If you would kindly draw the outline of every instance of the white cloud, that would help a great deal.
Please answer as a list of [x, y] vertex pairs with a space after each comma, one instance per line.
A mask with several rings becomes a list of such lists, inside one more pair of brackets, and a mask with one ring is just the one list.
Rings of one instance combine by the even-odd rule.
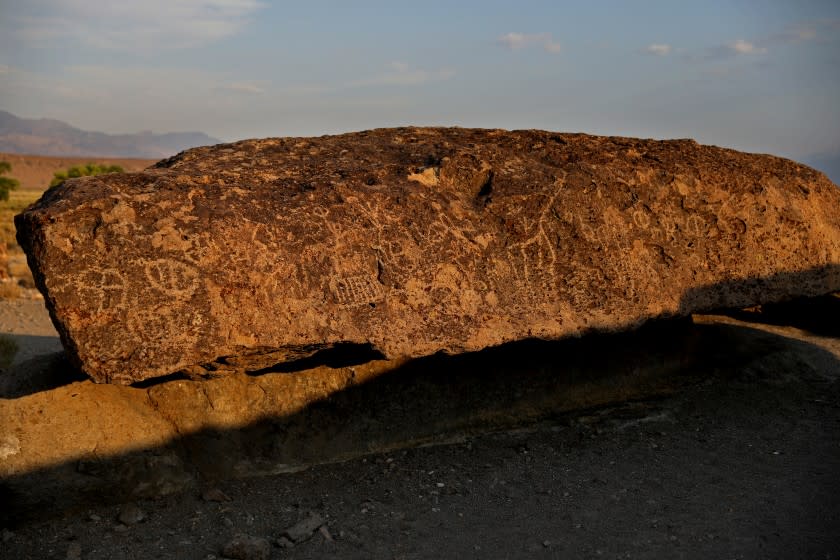
[[193, 47], [226, 38], [241, 32], [256, 12], [264, 6], [259, 0], [152, 0], [132, 1], [94, 2], [87, 0], [42, 0], [39, 15], [21, 16], [16, 23], [16, 32], [23, 40], [47, 42], [60, 38], [70, 38], [94, 47], [110, 49], [145, 49], [154, 50]]
[[788, 42], [800, 42], [815, 39], [817, 36], [817, 30], [809, 27], [801, 27], [796, 29], [793, 29], [785, 33]]
[[231, 76], [188, 68], [166, 68], [148, 65], [72, 65], [46, 73], [30, 73], [13, 68], [9, 79], [0, 79], [0, 99], [4, 99], [5, 109], [22, 116], [57, 118], [85, 130], [99, 130], [111, 133], [135, 132], [141, 130], [173, 131], [180, 130], [202, 130], [213, 135], [217, 117], [243, 114], [253, 110], [268, 96], [250, 95], [234, 95], [218, 90], [221, 84], [240, 83]]
[[692, 53], [690, 52], [683, 55], [684, 59], [690, 62], [702, 62], [721, 61], [737, 57], [763, 55], [768, 53], [768, 48], [743, 39], [737, 39], [721, 45], [707, 48], [702, 51]]
[[840, 19], [823, 19], [812, 21], [795, 23], [790, 25], [781, 32], [767, 36], [763, 42], [771, 44], [797, 44], [808, 41], [817, 41], [822, 42], [830, 40], [832, 35], [840, 31]]
[[403, 62], [396, 61], [388, 64], [388, 65], [394, 72], [399, 73], [406, 73], [410, 71], [410, 68], [408, 64]]
[[46, 94], [60, 102], [83, 100], [96, 103], [102, 100], [103, 92], [86, 84], [74, 85], [74, 80], [69, 78], [64, 72], [52, 73], [48, 75], [28, 71], [15, 67], [5, 66], [5, 72], [0, 71], [4, 78], [0, 83], [0, 99], [8, 100], [17, 98], [27, 100], [33, 100], [41, 98]]
[[[810, 42], [823, 43], [837, 40], [834, 36], [840, 29], [840, 19], [823, 19], [813, 21], [792, 23], [779, 32], [758, 37], [752, 41], [744, 39], [738, 39], [699, 51], [683, 53], [683, 58], [689, 62], [720, 61], [742, 56], [749, 56], [764, 55], [769, 53], [769, 47], [797, 45], [801, 43]], [[651, 45], [647, 47], [646, 52], [653, 52], [652, 48], [659, 45]]]
[[448, 68], [433, 70], [416, 69], [403, 62], [396, 61], [387, 65], [388, 70], [377, 76], [366, 79], [352, 81], [346, 84], [349, 87], [394, 86], [410, 86], [445, 80], [455, 75], [455, 71]]
[[288, 84], [271, 89], [278, 94], [293, 97], [310, 97], [332, 92], [337, 88], [325, 84], [304, 83], [300, 84]]
[[234, 82], [219, 87], [218, 89], [235, 93], [256, 94], [261, 94], [265, 93], [265, 89], [256, 83], [250, 82]]
[[528, 36], [520, 33], [511, 32], [499, 37], [498, 42], [504, 46], [513, 50], [526, 46]]
[[757, 47], [752, 43], [742, 39], [738, 39], [725, 45], [725, 47], [733, 53], [740, 55], [742, 54], [747, 55], [765, 54], [767, 52], [767, 48]]
[[666, 56], [671, 53], [672, 47], [668, 44], [655, 43], [647, 46], [644, 50], [646, 53], [655, 55], [660, 56]]
[[561, 44], [553, 39], [550, 33], [525, 34], [516, 32], [510, 32], [501, 36], [496, 40], [499, 44], [511, 50], [517, 50], [532, 46], [540, 46], [547, 52], [555, 54], [561, 52], [562, 48]]
[[560, 44], [549, 39], [542, 43], [543, 49], [547, 52], [553, 53], [557, 53], [561, 52], [562, 48]]

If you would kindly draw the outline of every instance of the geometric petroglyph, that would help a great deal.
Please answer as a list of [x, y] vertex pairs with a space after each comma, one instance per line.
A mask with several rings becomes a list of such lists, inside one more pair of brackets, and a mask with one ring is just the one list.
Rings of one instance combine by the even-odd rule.
[[662, 212], [658, 218], [659, 228], [667, 239], [680, 232], [682, 235], [696, 238], [708, 233], [708, 225], [705, 220], [701, 215], [694, 213], [686, 213], [678, 216], [668, 212]]
[[198, 271], [190, 265], [177, 261], [166, 259], [156, 259], [144, 264], [144, 273], [150, 287], [170, 296], [190, 295], [196, 286], [198, 278]]
[[126, 292], [126, 282], [122, 274], [116, 270], [104, 269], [106, 270], [91, 270], [82, 272], [72, 283], [82, 294], [96, 304], [96, 313], [111, 311], [120, 308], [124, 303]]
[[510, 254], [510, 260], [514, 265], [515, 283], [518, 291], [530, 304], [537, 304], [552, 301], [556, 298], [559, 284], [555, 267], [555, 263], [550, 254], [545, 254], [537, 245], [530, 245]]
[[342, 306], [348, 306], [366, 305], [383, 299], [384, 295], [381, 284], [377, 281], [375, 277], [368, 275], [353, 275], [355, 276], [335, 277], [331, 278], [330, 283], [330, 288], [336, 302]]

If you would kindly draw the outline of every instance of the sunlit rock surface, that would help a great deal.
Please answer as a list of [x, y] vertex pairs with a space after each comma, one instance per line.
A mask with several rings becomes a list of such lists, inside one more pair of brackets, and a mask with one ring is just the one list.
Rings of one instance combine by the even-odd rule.
[[475, 350], [525, 338], [556, 339], [594, 331], [619, 331], [636, 327], [650, 319], [724, 307], [738, 307], [840, 290], [840, 191], [823, 174], [789, 160], [700, 145], [690, 140], [659, 141], [545, 132], [402, 127], [316, 138], [274, 138], [192, 149], [142, 172], [74, 179], [48, 191], [41, 200], [16, 218], [17, 233], [70, 359], [97, 382], [131, 383], [177, 372], [260, 370], [340, 345], [359, 345], [390, 359]]

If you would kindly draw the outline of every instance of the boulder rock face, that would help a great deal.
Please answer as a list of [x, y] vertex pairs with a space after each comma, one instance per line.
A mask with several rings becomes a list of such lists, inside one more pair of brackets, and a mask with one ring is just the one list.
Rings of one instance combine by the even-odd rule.
[[616, 331], [636, 327], [649, 319], [723, 307], [744, 306], [840, 290], [840, 190], [822, 174], [790, 160], [700, 145], [690, 140], [658, 141], [533, 131], [399, 128], [314, 138], [272, 138], [189, 150], [142, 172], [74, 179], [52, 189], [16, 219], [19, 238], [69, 357], [97, 382], [129, 383], [196, 368], [256, 370], [342, 344], [365, 344], [391, 358], [471, 351], [522, 338], [556, 339], [595, 330]]

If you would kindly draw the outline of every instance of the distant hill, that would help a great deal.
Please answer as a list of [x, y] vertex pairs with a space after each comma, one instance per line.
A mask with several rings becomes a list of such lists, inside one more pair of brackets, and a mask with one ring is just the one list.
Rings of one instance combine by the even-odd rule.
[[201, 132], [180, 132], [157, 134], [148, 131], [139, 133], [115, 135], [81, 130], [61, 121], [52, 119], [24, 119], [4, 111], [0, 111], [0, 152], [59, 156], [161, 159], [192, 147], [220, 143], [220, 141]]

